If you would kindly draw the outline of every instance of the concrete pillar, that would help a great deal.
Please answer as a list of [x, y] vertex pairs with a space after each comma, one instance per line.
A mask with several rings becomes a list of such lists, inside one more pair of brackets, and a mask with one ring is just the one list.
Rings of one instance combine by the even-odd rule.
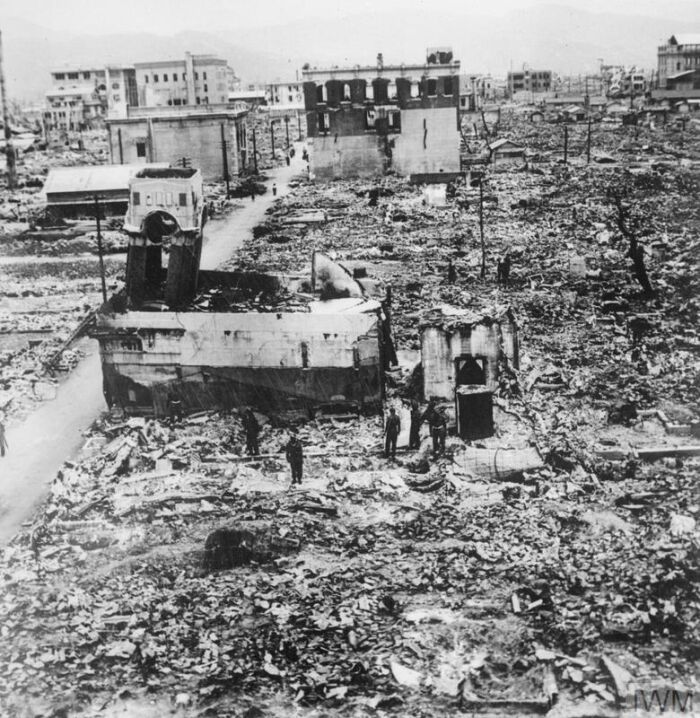
[[187, 100], [187, 105], [196, 105], [195, 94], [194, 66], [192, 56], [190, 52], [185, 52], [185, 70], [186, 78]]
[[131, 307], [138, 308], [142, 303], [145, 297], [146, 277], [147, 255], [146, 240], [142, 237], [130, 237], [129, 242], [127, 258], [126, 285], [127, 299]]

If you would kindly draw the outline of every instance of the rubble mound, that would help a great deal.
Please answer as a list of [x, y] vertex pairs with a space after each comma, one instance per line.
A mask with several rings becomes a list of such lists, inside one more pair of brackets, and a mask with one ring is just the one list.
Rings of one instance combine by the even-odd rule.
[[207, 537], [204, 548], [203, 569], [208, 570], [216, 570], [229, 569], [254, 563], [263, 563], [268, 562], [299, 547], [296, 543], [273, 535], [269, 530], [240, 525], [236, 527], [220, 527], [211, 532]]

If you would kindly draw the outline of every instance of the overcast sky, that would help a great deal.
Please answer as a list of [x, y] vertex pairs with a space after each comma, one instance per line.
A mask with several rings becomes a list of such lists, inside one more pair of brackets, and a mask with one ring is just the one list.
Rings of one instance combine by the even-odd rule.
[[[55, 30], [76, 33], [100, 34], [143, 31], [167, 35], [186, 30], [216, 31], [274, 24], [281, 25], [301, 19], [311, 22], [319, 16], [341, 18], [350, 14], [366, 14], [379, 9], [395, 12], [410, 22], [411, 10], [449, 11], [466, 14], [497, 15], [516, 8], [545, 3], [532, 0], [423, 0], [120, 0], [116, 2], [103, 0], [0, 0], [0, 17], [14, 17]], [[695, 22], [700, 21], [700, 2], [696, 0], [550, 0], [551, 4], [574, 6], [596, 12], [614, 12], [676, 17]]]

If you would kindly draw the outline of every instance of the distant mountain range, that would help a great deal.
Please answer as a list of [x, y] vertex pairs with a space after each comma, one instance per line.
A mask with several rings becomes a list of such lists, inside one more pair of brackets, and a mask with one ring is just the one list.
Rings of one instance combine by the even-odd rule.
[[[531, 69], [551, 69], [563, 75], [593, 72], [603, 59], [606, 63], [656, 67], [656, 50], [672, 33], [700, 31], [700, 3], [671, 0], [667, 4], [672, 17], [638, 14], [625, 7], [626, 15], [604, 10], [608, 3], [592, 0], [587, 4], [600, 12], [558, 5], [541, 5], [513, 10], [498, 18], [475, 14], [466, 7], [462, 13], [441, 13], [439, 3], [430, 9], [350, 15], [340, 18], [330, 16], [263, 28], [247, 28], [236, 31], [183, 32], [170, 36], [142, 33], [111, 35], [63, 35], [20, 19], [0, 18], [5, 56], [5, 67], [10, 97], [19, 101], [40, 100], [48, 86], [50, 69], [77, 62], [95, 66], [109, 62], [127, 63], [183, 57], [185, 51], [216, 54], [226, 58], [245, 84], [275, 79], [290, 80], [306, 61], [314, 65], [374, 64], [378, 52], [382, 52], [386, 63], [423, 61], [426, 46], [451, 45], [465, 72], [488, 72], [503, 77], [510, 67], [520, 69], [525, 62]], [[640, 6], [648, 12], [650, 4], [640, 2]]]

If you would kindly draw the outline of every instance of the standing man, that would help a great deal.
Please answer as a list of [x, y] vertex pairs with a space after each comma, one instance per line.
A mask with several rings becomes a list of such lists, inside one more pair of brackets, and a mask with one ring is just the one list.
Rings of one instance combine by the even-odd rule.
[[448, 284], [454, 284], [457, 279], [457, 275], [456, 268], [452, 259], [450, 259], [448, 264], [447, 277]]
[[178, 394], [176, 394], [174, 389], [171, 389], [169, 396], [168, 406], [170, 427], [172, 428], [176, 422], [182, 422], [183, 418], [182, 402]]
[[431, 429], [431, 434], [433, 442], [433, 459], [444, 452], [445, 448], [446, 430], [446, 418], [442, 409], [438, 408], [431, 413], [429, 421]]
[[303, 471], [303, 447], [295, 433], [292, 433], [288, 442], [285, 448], [285, 452], [287, 460], [290, 466], [292, 477], [292, 484], [301, 484]]
[[395, 460], [397, 441], [401, 428], [400, 420], [394, 408], [391, 408], [389, 416], [387, 419], [385, 427], [385, 434], [386, 438], [385, 443], [385, 458], [391, 458], [391, 460]]
[[415, 450], [420, 449], [420, 428], [422, 421], [422, 414], [418, 402], [414, 400], [412, 401], [409, 442], [409, 448]]
[[243, 426], [246, 436], [246, 449], [249, 454], [255, 456], [259, 455], [258, 435], [260, 430], [259, 424], [251, 408], [249, 406], [244, 413], [242, 419]]
[[272, 192], [273, 196], [277, 196], [277, 187], [276, 183], [273, 183], [272, 188]]
[[4, 426], [0, 421], [0, 457], [4, 457], [8, 446], [5, 434], [5, 430]]
[[497, 283], [507, 286], [509, 281], [509, 277], [511, 265], [510, 255], [507, 251], [498, 261], [497, 266]]

